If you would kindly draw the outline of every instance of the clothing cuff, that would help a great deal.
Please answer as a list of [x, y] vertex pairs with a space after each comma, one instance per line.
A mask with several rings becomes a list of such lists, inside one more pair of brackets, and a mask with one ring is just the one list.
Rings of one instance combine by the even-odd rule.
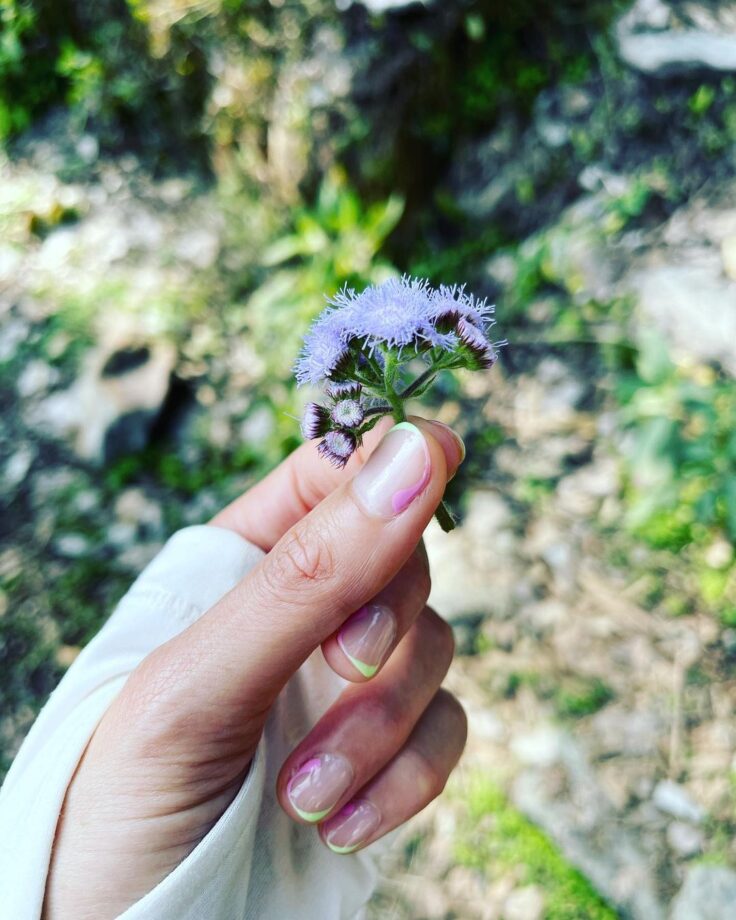
[[263, 551], [233, 531], [211, 525], [195, 525], [183, 529], [174, 534], [140, 576], [130, 590], [130, 594], [158, 590], [179, 598], [201, 613], [209, 609], [239, 582], [265, 555]]

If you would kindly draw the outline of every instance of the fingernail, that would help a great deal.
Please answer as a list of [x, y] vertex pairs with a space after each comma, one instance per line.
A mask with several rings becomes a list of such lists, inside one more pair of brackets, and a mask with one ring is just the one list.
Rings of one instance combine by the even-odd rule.
[[364, 677], [369, 678], [375, 675], [391, 646], [396, 634], [396, 621], [391, 609], [382, 605], [370, 604], [363, 607], [347, 620], [337, 635], [338, 644], [353, 665]]
[[457, 451], [457, 457], [451, 459], [452, 461], [448, 457], [448, 462], [457, 462], [459, 464], [464, 461], [466, 454], [466, 450], [464, 442], [460, 436], [449, 426], [437, 420], [431, 420], [431, 424], [435, 426], [448, 435], [453, 441]]
[[353, 481], [353, 490], [368, 512], [381, 517], [389, 518], [402, 512], [423, 491], [430, 479], [431, 467], [427, 444], [420, 430], [411, 423], [403, 422], [390, 429]]
[[320, 821], [334, 807], [353, 781], [353, 771], [349, 762], [342, 756], [335, 754], [319, 754], [306, 761], [288, 782], [287, 794], [292, 807], [303, 820], [313, 823]]
[[353, 852], [375, 832], [381, 823], [381, 815], [378, 809], [370, 802], [365, 799], [351, 802], [344, 806], [339, 813], [323, 825], [323, 838], [328, 847], [335, 853], [342, 854]]

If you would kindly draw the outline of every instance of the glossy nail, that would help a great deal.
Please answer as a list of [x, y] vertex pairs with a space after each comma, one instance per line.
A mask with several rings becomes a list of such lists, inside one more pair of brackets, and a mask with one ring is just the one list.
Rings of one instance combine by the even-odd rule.
[[292, 807], [303, 820], [313, 823], [320, 821], [334, 807], [350, 786], [353, 780], [353, 770], [347, 759], [337, 754], [319, 754], [306, 761], [292, 777], [287, 785], [287, 794]]
[[373, 677], [383, 662], [396, 636], [396, 621], [392, 612], [388, 607], [377, 604], [368, 604], [360, 609], [346, 621], [337, 636], [338, 644], [355, 668], [366, 678]]
[[323, 838], [328, 847], [334, 852], [340, 854], [351, 853], [368, 840], [373, 833], [377, 830], [381, 822], [381, 815], [378, 809], [368, 800], [357, 800], [349, 803], [336, 815], [323, 825]]
[[[456, 451], [456, 456], [452, 457], [448, 457], [448, 465], [455, 463], [459, 464], [464, 461], [466, 454], [466, 450], [464, 442], [460, 436], [449, 426], [442, 422], [435, 420], [431, 420], [430, 424], [439, 430], [441, 438], [444, 435], [450, 439], [453, 444]], [[447, 450], [443, 442], [443, 447], [447, 455]]]
[[353, 489], [359, 500], [369, 513], [388, 519], [400, 513], [423, 491], [430, 479], [431, 467], [428, 446], [420, 430], [411, 423], [401, 422], [389, 431], [353, 481]]

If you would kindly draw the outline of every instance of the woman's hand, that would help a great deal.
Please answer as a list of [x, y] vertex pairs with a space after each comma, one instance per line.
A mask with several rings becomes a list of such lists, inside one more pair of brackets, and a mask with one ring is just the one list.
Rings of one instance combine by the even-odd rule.
[[132, 674], [96, 729], [67, 792], [56, 835], [44, 909], [46, 920], [112, 919], [145, 895], [191, 852], [219, 819], [243, 783], [269, 711], [284, 685], [319, 645], [333, 670], [353, 682], [289, 756], [277, 781], [281, 806], [296, 821], [318, 824], [322, 840], [337, 853], [351, 852], [376, 840], [414, 815], [441, 791], [464, 746], [465, 717], [455, 698], [439, 688], [453, 654], [450, 628], [426, 604], [431, 582], [420, 537], [463, 456], [462, 443], [444, 425], [418, 420], [391, 430], [369, 457], [365, 447], [347, 471], [337, 472], [317, 456], [312, 444], [300, 448], [269, 476], [212, 520], [214, 525], [234, 530], [267, 551], [264, 560], [197, 622], [148, 656]]

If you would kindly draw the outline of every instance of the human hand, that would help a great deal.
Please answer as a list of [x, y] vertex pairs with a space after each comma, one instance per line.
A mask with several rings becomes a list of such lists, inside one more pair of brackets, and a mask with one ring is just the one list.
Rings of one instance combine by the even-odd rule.
[[217, 822], [242, 785], [269, 712], [283, 686], [319, 645], [333, 670], [353, 682], [286, 759], [278, 781], [278, 799], [293, 820], [318, 824], [322, 840], [336, 852], [351, 852], [374, 841], [415, 814], [441, 791], [464, 746], [465, 717], [456, 699], [439, 687], [452, 657], [452, 635], [446, 624], [426, 604], [431, 582], [420, 538], [462, 456], [462, 445], [444, 425], [418, 420], [391, 430], [368, 458], [377, 433], [344, 472], [327, 467], [310, 444], [299, 449], [269, 476], [217, 516], [211, 524], [232, 529], [264, 549], [267, 555], [239, 584], [189, 628], [150, 654], [133, 673], [97, 727], [68, 789], [55, 840], [44, 908], [45, 920], [105, 920], [119, 915], [153, 888], [191, 852]]

